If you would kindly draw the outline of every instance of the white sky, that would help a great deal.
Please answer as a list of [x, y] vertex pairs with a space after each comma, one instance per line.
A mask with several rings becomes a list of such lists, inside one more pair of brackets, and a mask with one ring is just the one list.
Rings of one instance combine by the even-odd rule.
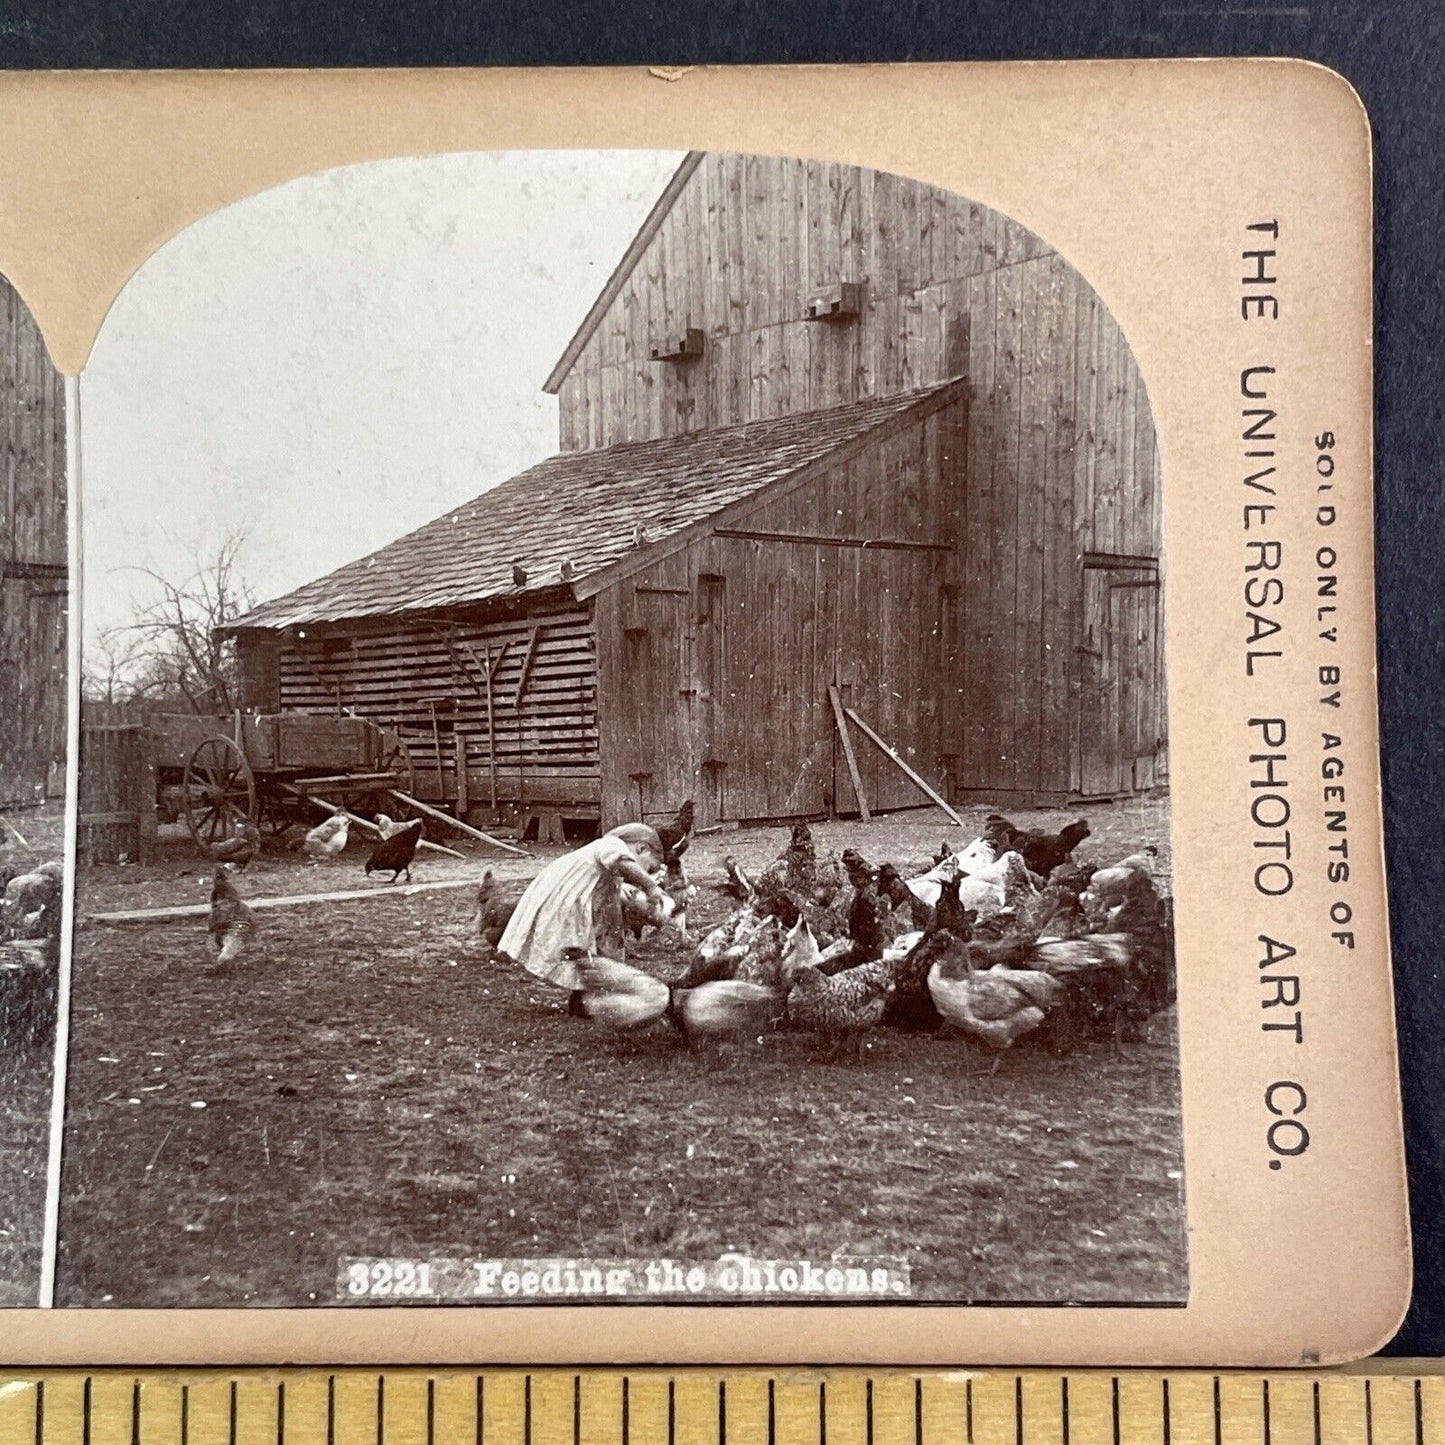
[[556, 399], [541, 392], [543, 381], [682, 156], [655, 152], [499, 152], [377, 162], [302, 178], [213, 214], [172, 240], [133, 277], [109, 313], [81, 382], [85, 637], [131, 620], [133, 599], [151, 595], [133, 568], [147, 565], [180, 580], [237, 525], [248, 529], [239, 569], [262, 599], [280, 594], [390, 541], [557, 450]]

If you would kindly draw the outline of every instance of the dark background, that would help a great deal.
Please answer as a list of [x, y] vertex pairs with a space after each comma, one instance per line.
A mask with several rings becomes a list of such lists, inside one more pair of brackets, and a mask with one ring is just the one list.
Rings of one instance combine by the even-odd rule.
[[[1299, 55], [1335, 68], [1353, 82], [1372, 116], [1376, 142], [1377, 411], [1380, 683], [1391, 904], [1416, 1250], [1416, 1301], [1391, 1353], [1445, 1355], [1445, 1011], [1439, 991], [1442, 918], [1441, 820], [1445, 623], [1438, 557], [1444, 541], [1439, 463], [1445, 383], [1440, 356], [1442, 293], [1438, 256], [1445, 242], [1440, 149], [1445, 145], [1445, 7], [1426, 0], [1228, 0], [1212, 5], [1187, 0], [983, 0], [972, 5], [900, 0], [802, 0], [793, 4], [738, 0], [536, 0], [536, 4], [489, 4], [484, 0], [362, 0], [291, 7], [271, 0], [34, 0], [30, 5], [0, 2], [0, 68], [183, 67], [752, 63], [1237, 55]], [[1260, 134], [1258, 157], [1268, 158], [1270, 136]]]

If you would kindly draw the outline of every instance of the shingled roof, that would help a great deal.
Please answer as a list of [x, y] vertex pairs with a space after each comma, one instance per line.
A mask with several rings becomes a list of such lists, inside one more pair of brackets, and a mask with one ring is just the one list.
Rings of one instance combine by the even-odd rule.
[[[275, 629], [454, 608], [564, 588], [582, 597], [597, 591], [596, 574], [656, 552], [665, 541], [885, 428], [944, 406], [962, 383], [956, 381], [834, 408], [660, 439], [555, 455], [381, 549], [244, 614], [224, 630]], [[527, 582], [519, 587], [513, 580], [514, 562], [526, 570]], [[633, 539], [640, 525], [647, 538], [640, 550]], [[572, 563], [569, 578], [560, 576], [563, 562]]]

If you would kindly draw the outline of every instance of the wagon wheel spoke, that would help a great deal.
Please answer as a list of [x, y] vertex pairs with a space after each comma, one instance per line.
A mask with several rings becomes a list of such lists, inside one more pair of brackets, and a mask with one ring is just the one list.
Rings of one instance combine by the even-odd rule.
[[182, 804], [187, 826], [200, 852], [209, 857], [216, 844], [232, 836], [241, 823], [257, 821], [257, 799], [255, 782], [248, 763], [234, 741], [222, 734], [205, 739], [194, 749], [186, 764], [182, 790]]

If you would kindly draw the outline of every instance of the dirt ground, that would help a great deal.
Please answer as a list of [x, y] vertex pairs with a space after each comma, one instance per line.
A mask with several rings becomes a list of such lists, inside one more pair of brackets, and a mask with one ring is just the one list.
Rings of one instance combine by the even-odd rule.
[[[53, 1064], [53, 1037], [34, 1038], [0, 1034], [0, 1307], [35, 1304], [39, 1282]], [[7, 833], [4, 853], [13, 861], [32, 857], [36, 864], [62, 855], [63, 816], [59, 811], [25, 812], [6, 814], [35, 852], [28, 856]]]
[[[264, 954], [229, 972], [210, 968], [200, 918], [110, 925], [85, 919], [98, 911], [204, 900], [209, 872], [179, 845], [149, 867], [91, 867], [84, 876], [76, 950], [58, 1301], [129, 1306], [331, 1303], [340, 1255], [654, 1257], [706, 1262], [731, 1249], [773, 1258], [904, 1257], [919, 1299], [1024, 1302], [1182, 1302], [1187, 1293], [1177, 1050], [1172, 1012], [1119, 1054], [1092, 1044], [1060, 1059], [1020, 1044], [999, 1062], [956, 1035], [877, 1034], [866, 1059], [830, 1061], [822, 1040], [787, 1030], [722, 1045], [688, 1047], [666, 1029], [631, 1040], [565, 1014], [563, 997], [519, 971], [484, 960], [473, 942], [471, 887], [412, 894], [375, 882], [376, 897], [262, 912]], [[937, 811], [815, 826], [819, 848], [858, 847], [869, 859], [922, 867], [944, 838], [965, 842]], [[777, 853], [787, 830], [758, 828], [696, 838], [686, 862], [701, 891], [690, 922], [697, 935], [733, 906], [713, 889], [726, 853], [755, 868]], [[1081, 857], [1102, 862], [1156, 844], [1162, 879], [1170, 877], [1166, 801], [1094, 810]], [[329, 866], [266, 855], [240, 881], [246, 897], [362, 887], [363, 844]], [[423, 859], [415, 879], [528, 877], [548, 854], [499, 862], [479, 847], [465, 860]], [[633, 960], [669, 977], [687, 954], [673, 934], [647, 939]]]

